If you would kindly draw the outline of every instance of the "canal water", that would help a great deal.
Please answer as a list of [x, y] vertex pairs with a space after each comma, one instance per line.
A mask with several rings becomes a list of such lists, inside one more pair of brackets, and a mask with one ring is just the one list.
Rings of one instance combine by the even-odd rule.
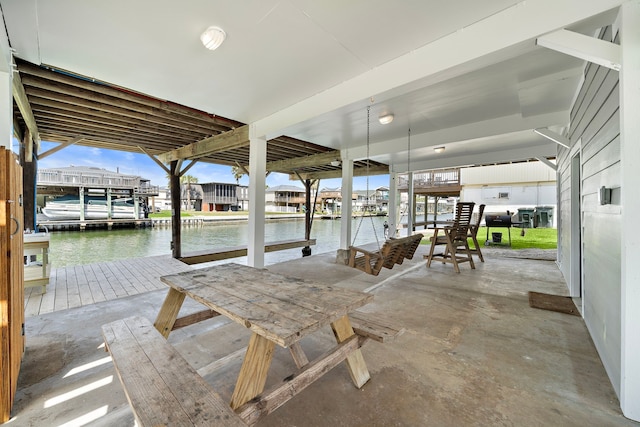
[[[132, 258], [171, 254], [170, 243], [171, 239], [171, 227], [153, 227], [155, 228], [71, 231], [55, 231], [50, 233], [50, 258], [53, 268]], [[247, 222], [224, 222], [220, 221], [200, 226], [186, 226], [182, 228], [182, 253], [210, 250], [247, 244], [249, 239]], [[340, 220], [314, 219], [311, 237], [317, 240], [316, 246], [312, 246], [312, 254], [335, 252], [340, 246]], [[265, 242], [304, 238], [304, 219], [268, 221], [265, 225]], [[387, 217], [367, 217], [352, 219], [352, 236], [360, 228], [354, 244], [359, 245], [376, 242], [376, 233], [381, 245], [384, 240], [383, 224]], [[268, 265], [301, 257], [301, 248], [293, 249], [265, 254], [265, 264]], [[233, 259], [234, 262], [246, 264], [246, 257]]]

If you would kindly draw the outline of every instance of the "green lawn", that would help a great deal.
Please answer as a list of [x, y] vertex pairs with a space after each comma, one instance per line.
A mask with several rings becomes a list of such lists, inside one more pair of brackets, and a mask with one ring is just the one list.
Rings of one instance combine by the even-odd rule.
[[[557, 249], [557, 229], [553, 228], [530, 228], [526, 229], [512, 228], [511, 233], [512, 249], [525, 249], [529, 248], [546, 249]], [[509, 238], [507, 228], [490, 228], [489, 241], [492, 237], [491, 234], [495, 232], [502, 233], [502, 243], [508, 245]], [[480, 245], [484, 246], [487, 235], [487, 231], [486, 227], [480, 227], [477, 236]], [[520, 235], [524, 230], [525, 236]]]

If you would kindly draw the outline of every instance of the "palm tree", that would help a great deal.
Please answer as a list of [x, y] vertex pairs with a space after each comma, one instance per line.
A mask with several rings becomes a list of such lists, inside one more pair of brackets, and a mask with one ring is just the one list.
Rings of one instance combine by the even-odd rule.
[[198, 180], [197, 178], [190, 175], [182, 175], [180, 178], [180, 182], [181, 184], [185, 184], [187, 185], [186, 192], [186, 203], [187, 207], [186, 210], [191, 210], [191, 184], [196, 182], [197, 184]]
[[231, 166], [231, 170], [232, 174], [236, 180], [237, 185], [239, 185], [239, 179], [245, 174], [243, 170], [243, 169], [237, 166]]

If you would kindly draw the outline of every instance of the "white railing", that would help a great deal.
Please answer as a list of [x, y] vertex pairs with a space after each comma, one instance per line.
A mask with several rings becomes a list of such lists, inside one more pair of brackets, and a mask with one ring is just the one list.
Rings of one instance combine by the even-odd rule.
[[140, 186], [140, 177], [135, 177], [117, 176], [98, 173], [68, 172], [43, 170], [38, 172], [37, 177], [37, 183], [40, 185], [47, 185], [70, 186], [78, 187], [79, 186], [109, 188], [135, 188]]

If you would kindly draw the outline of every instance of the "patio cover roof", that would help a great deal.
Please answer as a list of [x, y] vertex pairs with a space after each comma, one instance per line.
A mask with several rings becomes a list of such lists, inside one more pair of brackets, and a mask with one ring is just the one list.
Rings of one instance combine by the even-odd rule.
[[[32, 1], [0, 0], [9, 42], [17, 58], [51, 69], [65, 70], [89, 80], [73, 78], [76, 83], [51, 81], [51, 73], [24, 62], [17, 63], [28, 102], [34, 106], [35, 122], [48, 140], [67, 142], [86, 136], [79, 144], [140, 151], [140, 147], [155, 155], [233, 130], [239, 133], [245, 123], [269, 141], [267, 169], [291, 172], [290, 159], [313, 156], [304, 163], [295, 161], [301, 172], [328, 177], [340, 176], [340, 168], [326, 161], [335, 154], [356, 162], [356, 175], [363, 173], [363, 158], [374, 160], [374, 170], [397, 172], [556, 157], [557, 145], [532, 131], [546, 128], [561, 134], [567, 125], [586, 60], [603, 59], [591, 53], [599, 28], [615, 23], [620, 0], [457, 1], [446, 5], [436, 0], [418, 2], [402, 1], [382, 5], [363, 0], [348, 2], [264, 1], [256, 2], [210, 1], [179, 2], [142, 0], [134, 2]], [[248, 149], [243, 136], [219, 137], [229, 149], [204, 155], [201, 160], [230, 165], [248, 163]], [[210, 25], [223, 26], [229, 37], [214, 53], [202, 47], [198, 35]], [[378, 124], [377, 117], [392, 112], [396, 119], [389, 125]], [[367, 127], [367, 108], [370, 108], [371, 125]], [[439, 145], [447, 149], [442, 153], [433, 152]], [[58, 79], [71, 76], [55, 73]]]
[[[159, 155], [162, 160], [192, 159], [224, 165], [248, 167], [249, 159], [248, 127], [243, 123], [129, 90], [51, 67], [37, 65], [21, 60], [16, 60], [22, 87], [14, 102], [15, 130], [34, 128], [39, 139], [62, 144], [40, 155], [43, 157], [72, 144], [116, 150], [143, 153], [153, 156]], [[339, 151], [286, 136], [280, 136], [267, 141], [267, 171], [290, 173], [297, 172], [301, 177], [324, 178], [341, 176], [340, 166], [332, 166], [331, 161], [340, 159]], [[388, 166], [371, 161], [368, 168], [371, 173], [388, 173]], [[193, 143], [210, 146], [202, 153], [183, 151]], [[360, 161], [355, 163], [356, 175], [366, 174], [367, 162]]]

